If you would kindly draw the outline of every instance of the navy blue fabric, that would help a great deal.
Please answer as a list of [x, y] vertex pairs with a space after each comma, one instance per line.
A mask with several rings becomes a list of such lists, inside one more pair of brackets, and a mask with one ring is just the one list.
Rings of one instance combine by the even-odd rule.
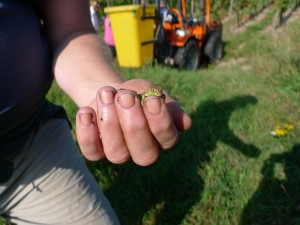
[[[43, 113], [45, 110], [45, 105], [44, 98], [51, 85], [53, 78], [51, 71], [51, 55], [37, 7], [33, 3], [33, 1], [25, 0], [0, 0], [0, 155], [4, 155], [3, 151], [15, 151], [16, 147], [22, 145], [25, 140], [29, 130], [36, 124], [39, 119], [44, 118]], [[14, 146], [8, 148], [4, 146]], [[14, 142], [13, 145], [9, 142]]]

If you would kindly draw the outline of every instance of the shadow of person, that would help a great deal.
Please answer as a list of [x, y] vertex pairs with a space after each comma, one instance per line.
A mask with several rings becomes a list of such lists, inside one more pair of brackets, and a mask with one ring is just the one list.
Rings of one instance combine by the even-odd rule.
[[241, 225], [249, 225], [253, 224], [258, 225], [272, 224], [277, 225], [292, 225], [300, 224], [300, 194], [299, 190], [300, 184], [300, 144], [295, 144], [291, 151], [290, 151], [279, 154], [272, 154], [269, 159], [265, 161], [262, 171], [263, 178], [257, 190], [248, 203], [243, 212], [241, 220]]
[[196, 131], [198, 135], [194, 137], [201, 143], [203, 149], [207, 151], [211, 151], [215, 149], [218, 141], [220, 141], [241, 152], [246, 156], [251, 157], [258, 157], [261, 151], [254, 146], [250, 144], [246, 144], [235, 135], [233, 131], [229, 126], [229, 122], [232, 112], [238, 109], [243, 108], [250, 104], [253, 105], [257, 103], [257, 99], [252, 96], [239, 96], [232, 99], [226, 100], [221, 101], [209, 100], [203, 103], [195, 116], [193, 116], [194, 121], [199, 129]]
[[256, 104], [257, 100], [251, 96], [244, 96], [218, 102], [209, 100], [200, 105], [197, 111], [192, 115], [193, 123], [192, 128], [187, 132], [182, 134], [180, 142], [172, 151], [168, 151], [161, 154], [159, 159], [155, 164], [148, 167], [139, 167], [130, 162], [123, 165], [112, 165], [106, 161], [100, 163], [93, 163], [90, 169], [96, 173], [99, 171], [106, 176], [95, 176], [101, 182], [101, 178], [110, 179], [104, 181], [108, 186], [104, 191], [111, 203], [123, 225], [148, 224], [159, 224], [168, 225], [181, 224], [185, 217], [189, 213], [193, 206], [200, 201], [204, 186], [204, 179], [198, 174], [201, 168], [203, 163], [210, 160], [208, 153], [215, 148], [217, 141], [222, 141], [240, 151], [248, 157], [257, 157], [260, 151], [252, 145], [246, 144], [234, 135], [228, 124], [232, 112], [249, 104]]

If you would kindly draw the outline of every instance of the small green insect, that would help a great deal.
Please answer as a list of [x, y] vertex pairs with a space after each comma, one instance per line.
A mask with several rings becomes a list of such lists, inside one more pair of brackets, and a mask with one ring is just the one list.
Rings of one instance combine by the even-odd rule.
[[142, 94], [138, 95], [140, 96], [142, 106], [144, 106], [145, 102], [145, 98], [150, 96], [154, 96], [159, 97], [161, 98], [163, 103], [165, 102], [166, 96], [167, 95], [163, 94], [163, 89], [159, 85], [155, 84], [148, 89]]

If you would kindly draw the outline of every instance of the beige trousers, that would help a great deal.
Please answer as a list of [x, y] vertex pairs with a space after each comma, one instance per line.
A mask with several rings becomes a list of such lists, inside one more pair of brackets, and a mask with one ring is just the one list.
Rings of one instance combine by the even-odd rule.
[[34, 136], [20, 152], [18, 156], [14, 159], [15, 164], [15, 168], [13, 176], [7, 183], [0, 185], [0, 214], [18, 225], [33, 224], [90, 225], [119, 224], [118, 220], [115, 214], [100, 188], [89, 171], [78, 151], [70, 133], [69, 127], [66, 121], [62, 119], [53, 119], [40, 127]]

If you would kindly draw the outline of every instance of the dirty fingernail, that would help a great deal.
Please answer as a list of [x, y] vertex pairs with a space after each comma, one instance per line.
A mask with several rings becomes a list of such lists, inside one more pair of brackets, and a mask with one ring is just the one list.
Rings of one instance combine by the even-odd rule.
[[88, 113], [80, 115], [80, 121], [83, 126], [91, 126], [93, 123], [93, 115], [91, 113]]
[[157, 115], [161, 112], [161, 108], [162, 102], [160, 98], [154, 97], [147, 97], [147, 99], [145, 101], [145, 107], [148, 112], [153, 115]]
[[108, 105], [113, 103], [114, 101], [115, 93], [112, 91], [103, 91], [99, 93], [99, 98], [103, 104], [107, 104]]
[[135, 96], [133, 94], [129, 93], [125, 93], [121, 95], [120, 95], [117, 100], [121, 107], [124, 108], [129, 108], [133, 106], [135, 102]]

